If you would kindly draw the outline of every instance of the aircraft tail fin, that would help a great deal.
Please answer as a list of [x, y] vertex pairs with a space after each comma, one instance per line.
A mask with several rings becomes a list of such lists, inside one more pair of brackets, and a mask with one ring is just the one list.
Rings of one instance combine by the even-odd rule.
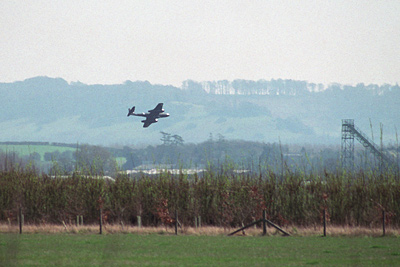
[[128, 110], [128, 115], [127, 116], [133, 115], [133, 114], [135, 110], [135, 106], [134, 106], [130, 109], [129, 107]]

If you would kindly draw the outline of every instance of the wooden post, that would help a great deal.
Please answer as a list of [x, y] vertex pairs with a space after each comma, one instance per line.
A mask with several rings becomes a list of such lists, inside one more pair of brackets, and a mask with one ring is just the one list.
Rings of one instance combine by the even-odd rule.
[[253, 222], [245, 226], [244, 226], [241, 228], [227, 235], [229, 236], [233, 235], [238, 232], [250, 227], [254, 225], [263, 221], [263, 219], [260, 219], [260, 220]]
[[385, 210], [382, 209], [382, 222], [383, 232], [383, 236], [385, 236]]
[[194, 218], [194, 225], [197, 230], [198, 227], [198, 223], [196, 215]]
[[326, 208], [324, 208], [323, 213], [323, 236], [326, 237]]
[[68, 229], [64, 221], [64, 219], [62, 222], [64, 227], [67, 232], [68, 230]]
[[80, 218], [80, 225], [83, 226], [83, 215], [81, 215]]
[[263, 222], [262, 220], [263, 226], [263, 235], [266, 235], [267, 234], [266, 223], [266, 212], [267, 211], [263, 210]]
[[179, 234], [178, 233], [178, 212], [179, 211], [175, 210], [175, 235]]
[[201, 228], [201, 216], [198, 216], [198, 227]]
[[102, 208], [100, 208], [99, 215], [99, 229], [100, 227], [99, 232], [100, 236], [102, 233]]
[[20, 206], [19, 211], [19, 226], [20, 234], [22, 234], [23, 220], [22, 209]]
[[276, 225], [272, 222], [268, 220], [266, 220], [266, 223], [269, 223], [267, 224], [275, 228], [281, 232], [286, 236], [290, 236], [290, 235], [289, 233], [285, 231], [277, 225]]
[[77, 215], [77, 217], [76, 224], [78, 228], [79, 225], [79, 215]]
[[137, 216], [138, 228], [141, 228], [142, 226], [141, 216]]

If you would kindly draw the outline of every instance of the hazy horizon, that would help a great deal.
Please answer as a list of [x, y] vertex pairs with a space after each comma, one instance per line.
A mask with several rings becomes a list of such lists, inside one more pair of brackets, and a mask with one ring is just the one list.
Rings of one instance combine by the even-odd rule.
[[182, 80], [180, 85], [167, 84], [157, 83], [153, 83], [147, 80], [125, 80], [120, 82], [108, 83], [86, 83], [79, 80], [68, 80], [63, 77], [54, 77], [46, 75], [39, 75], [37, 76], [27, 77], [23, 79], [20, 79], [12, 81], [5, 82], [0, 80], [0, 83], [6, 84], [10, 84], [18, 82], [24, 82], [28, 80], [39, 78], [60, 79], [64, 80], [70, 85], [78, 84], [89, 85], [121, 85], [127, 82], [148, 82], [152, 85], [172, 86], [177, 88], [182, 89], [183, 83], [187, 81], [193, 81], [199, 83], [215, 82], [226, 81], [231, 82], [240, 80], [245, 81], [249, 81], [253, 82], [262, 81], [283, 80], [283, 81], [287, 80], [296, 81], [294, 82], [303, 81], [308, 83], [321, 84], [324, 86], [324, 90], [328, 88], [333, 85], [348, 86], [352, 87], [358, 84], [371, 85], [383, 86], [385, 85], [396, 86], [400, 84], [398, 82], [394, 83], [383, 82], [381, 83], [367, 83], [363, 81], [358, 82], [353, 84], [336, 82], [334, 81], [329, 83], [309, 81], [307, 80], [297, 80], [289, 78], [282, 78], [280, 77], [268, 79], [262, 78], [255, 80], [246, 79], [242, 79], [238, 78], [230, 80], [225, 79], [223, 80], [196, 80], [188, 79]]

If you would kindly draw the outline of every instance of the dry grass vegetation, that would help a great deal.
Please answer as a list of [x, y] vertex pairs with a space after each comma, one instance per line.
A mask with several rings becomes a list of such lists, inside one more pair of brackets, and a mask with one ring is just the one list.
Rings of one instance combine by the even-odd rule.
[[[23, 234], [99, 234], [99, 225], [85, 225], [81, 226], [71, 225], [47, 224], [36, 224], [32, 225], [23, 225]], [[125, 226], [118, 224], [105, 224], [103, 227], [103, 234], [132, 234], [145, 235], [149, 234], [170, 235], [174, 235], [175, 231], [173, 227], [149, 227]], [[382, 236], [382, 228], [339, 226], [327, 226], [327, 236], [336, 237], [378, 237]], [[182, 226], [178, 231], [178, 235], [205, 236], [220, 236], [227, 235], [235, 230], [235, 228], [228, 228], [211, 226], [197, 227], [199, 228]], [[310, 227], [301, 227], [289, 226], [284, 229], [289, 232], [292, 236], [322, 236], [323, 232], [322, 226]], [[262, 236], [262, 227], [252, 227], [235, 234], [238, 236]], [[19, 233], [19, 226], [1, 223], [0, 226], [0, 233]], [[388, 228], [385, 233], [386, 236], [400, 237], [400, 228]], [[273, 227], [267, 227], [267, 236], [278, 236], [283, 235]]]

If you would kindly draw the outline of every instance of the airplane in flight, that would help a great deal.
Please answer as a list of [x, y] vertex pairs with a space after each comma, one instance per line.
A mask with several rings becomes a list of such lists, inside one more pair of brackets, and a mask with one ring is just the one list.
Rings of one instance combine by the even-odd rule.
[[130, 115], [135, 116], [139, 116], [144, 117], [147, 119], [140, 121], [145, 124], [142, 126], [145, 128], [146, 128], [152, 124], [158, 122], [158, 119], [161, 118], [169, 117], [169, 115], [168, 113], [164, 113], [163, 104], [164, 103], [160, 103], [152, 110], [148, 110], [148, 112], [146, 113], [134, 113], [135, 109], [135, 106], [134, 106], [130, 109], [129, 107], [128, 110], [128, 118]]

